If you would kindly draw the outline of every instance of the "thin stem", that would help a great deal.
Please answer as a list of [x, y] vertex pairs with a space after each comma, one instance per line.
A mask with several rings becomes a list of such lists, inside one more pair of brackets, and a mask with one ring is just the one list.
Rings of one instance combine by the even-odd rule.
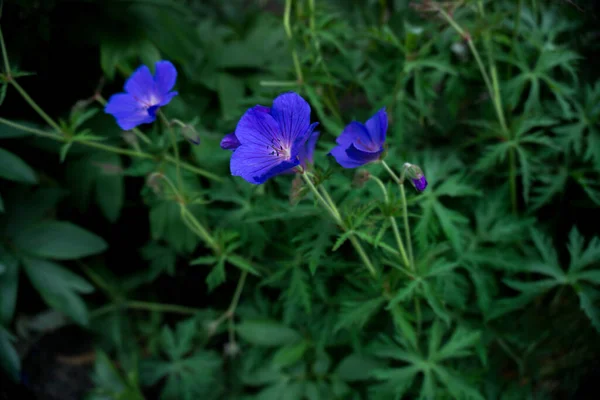
[[404, 169], [400, 178], [399, 178], [384, 160], [381, 160], [381, 163], [390, 175], [395, 182], [399, 185], [400, 189], [403, 207], [403, 219], [407, 244], [410, 263], [411, 268], [414, 273], [415, 269], [414, 258], [413, 254], [412, 239], [408, 217], [408, 209], [405, 190], [404, 187], [404, 181], [405, 169]]
[[312, 181], [306, 173], [302, 173], [301, 175], [312, 191], [317, 198], [323, 205], [333, 217], [337, 223], [341, 226], [343, 226], [343, 222], [340, 215], [338, 211], [332, 208], [328, 202], [321, 194], [314, 185]]
[[413, 271], [415, 270], [415, 266], [413, 252], [412, 239], [409, 222], [408, 216], [407, 203], [405, 191], [404, 184], [401, 184], [400, 187], [401, 194], [403, 207], [403, 217], [405, 232], [406, 239], [408, 248], [408, 252], [410, 261]]
[[27, 93], [13, 78], [10, 82], [13, 86], [20, 94], [23, 98], [46, 122], [58, 132], [62, 132], [61, 127], [49, 116], [43, 111]]
[[242, 273], [238, 282], [234, 296], [228, 310], [230, 313], [234, 313], [236, 309], [243, 290], [248, 272], [246, 271], [242, 271]]
[[1, 29], [0, 30], [0, 44], [4, 65], [7, 76], [7, 77], [10, 81], [12, 79], [10, 65], [6, 48], [5, 43]]
[[199, 311], [196, 309], [183, 306], [169, 304], [155, 303], [139, 301], [126, 301], [126, 307], [132, 309], [146, 310], [150, 311], [165, 312], [177, 313], [182, 314], [195, 314]]
[[[303, 178], [309, 187], [317, 198], [322, 204], [330, 213], [333, 217], [339, 226], [345, 231], [347, 230], [339, 212], [335, 206], [336, 205], [330, 206], [329, 204], [317, 189], [309, 177], [307, 173], [302, 173]], [[375, 269], [370, 259], [364, 250], [360, 243], [352, 233], [349, 237], [351, 243], [359, 255], [365, 265], [371, 274], [375, 277], [377, 274]]]
[[218, 244], [209, 232], [197, 219], [187, 208], [184, 204], [181, 204], [181, 211], [182, 219], [187, 226], [203, 240], [207, 243], [207, 244], [215, 253], [219, 253], [220, 250]]
[[[291, 8], [292, 0], [286, 0], [285, 5], [283, 21], [286, 34], [291, 43], [293, 36], [290, 22]], [[298, 55], [294, 47], [292, 47], [292, 55], [297, 77], [298, 83], [304, 83], [303, 74], [300, 65]]]
[[[406, 267], [411, 268], [411, 265], [407, 257], [406, 251], [400, 235], [397, 223], [394, 216], [390, 215], [388, 218], [391, 224], [395, 239], [399, 250]], [[378, 184], [381, 189], [383, 193], [386, 205], [389, 205], [389, 198], [387, 190], [385, 186], [382, 181], [378, 178], [373, 175], [369, 177]]]
[[175, 162], [176, 168], [177, 185], [182, 195], [184, 191], [183, 181], [181, 173], [180, 160], [179, 149], [177, 143], [177, 137], [171, 125], [162, 111], [159, 110], [158, 113], [162, 122], [168, 130], [170, 135], [171, 140], [171, 144], [173, 148], [175, 156], [176, 164]]
[[502, 339], [498, 338], [497, 337], [497, 341], [501, 348], [514, 360], [517, 365], [519, 370], [519, 374], [522, 376], [524, 371], [524, 367], [523, 362], [510, 348]]

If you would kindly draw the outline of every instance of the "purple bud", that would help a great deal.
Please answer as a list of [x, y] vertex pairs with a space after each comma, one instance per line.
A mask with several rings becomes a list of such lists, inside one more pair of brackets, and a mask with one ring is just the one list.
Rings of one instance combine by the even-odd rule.
[[418, 191], [422, 191], [426, 189], [428, 183], [420, 167], [416, 165], [408, 163], [405, 163], [403, 167], [404, 167], [404, 172], [410, 180], [413, 185]]
[[424, 191], [427, 186], [427, 181], [424, 175], [419, 178], [416, 178], [412, 179], [413, 184], [418, 191]]
[[229, 133], [221, 140], [220, 145], [222, 149], [229, 150], [234, 150], [241, 145], [235, 133]]

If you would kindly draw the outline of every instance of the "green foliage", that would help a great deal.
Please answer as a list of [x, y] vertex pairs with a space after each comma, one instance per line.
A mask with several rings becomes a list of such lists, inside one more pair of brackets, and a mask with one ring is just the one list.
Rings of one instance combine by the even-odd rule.
[[[600, 240], [596, 223], [600, 201], [600, 84], [597, 79], [595, 21], [571, 2], [507, 1], [353, 1], [326, 0], [246, 1], [91, 1], [67, 5], [85, 16], [76, 24], [50, 21], [50, 26], [72, 27], [60, 40], [21, 42], [25, 29], [4, 14], [0, 90], [0, 140], [0, 367], [16, 380], [20, 373], [21, 316], [48, 307], [93, 333], [96, 355], [90, 399], [140, 400], [156, 390], [160, 399], [484, 399], [573, 398], [591, 363], [600, 356]], [[309, 101], [320, 135], [313, 162], [303, 176], [315, 184], [315, 192], [299, 174], [283, 174], [257, 187], [229, 174], [230, 151], [219, 149], [219, 142], [250, 106], [271, 104], [274, 97], [291, 89]], [[153, 68], [157, 60], [171, 60], [178, 68], [177, 97], [161, 110], [165, 118], [123, 133], [102, 106], [141, 63]], [[327, 155], [347, 122], [365, 120], [385, 106], [389, 121], [384, 158], [392, 173], [377, 162], [349, 172]], [[413, 190], [403, 171], [406, 162], [420, 166], [429, 184], [424, 192]], [[9, 8], [29, 16], [62, 14], [60, 0], [42, 9], [17, 2]], [[82, 40], [98, 57], [72, 57], [66, 67], [60, 54], [80, 54]], [[18, 65], [38, 62], [40, 77], [19, 71]], [[198, 133], [200, 145], [189, 144], [188, 125]], [[45, 71], [47, 57], [67, 72]], [[59, 94], [51, 80], [62, 81]], [[37, 54], [50, 43], [49, 55]]]

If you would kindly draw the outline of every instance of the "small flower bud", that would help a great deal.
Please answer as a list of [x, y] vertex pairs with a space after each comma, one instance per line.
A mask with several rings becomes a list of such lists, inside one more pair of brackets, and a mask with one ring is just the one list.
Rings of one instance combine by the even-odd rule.
[[162, 176], [162, 174], [157, 172], [155, 172], [148, 175], [146, 181], [146, 185], [150, 187], [156, 195], [160, 193], [160, 180]]
[[215, 334], [216, 333], [219, 326], [219, 321], [215, 320], [213, 321], [207, 322], [204, 326], [207, 336], [209, 336], [209, 337]]
[[125, 142], [131, 146], [135, 148], [137, 146], [138, 142], [138, 140], [135, 134], [131, 131], [123, 131], [122, 134], [122, 136]]
[[240, 349], [239, 345], [235, 342], [229, 342], [224, 345], [224, 354], [229, 357], [233, 358], [240, 353]]
[[405, 163], [404, 166], [406, 175], [410, 180], [414, 187], [419, 191], [423, 191], [427, 186], [427, 181], [420, 167], [409, 163]]
[[352, 185], [358, 188], [361, 188], [369, 181], [370, 177], [370, 173], [366, 170], [359, 170], [355, 173]]
[[200, 142], [200, 137], [198, 133], [193, 126], [189, 124], [185, 124], [185, 125], [181, 127], [181, 132], [184, 137], [191, 143], [197, 146]]

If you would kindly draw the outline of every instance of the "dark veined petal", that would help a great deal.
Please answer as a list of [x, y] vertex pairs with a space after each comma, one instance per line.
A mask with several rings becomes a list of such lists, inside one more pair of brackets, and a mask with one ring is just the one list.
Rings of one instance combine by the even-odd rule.
[[230, 167], [232, 176], [240, 176], [247, 181], [253, 184], [261, 184], [273, 176], [278, 175], [300, 164], [296, 157], [290, 161], [283, 161], [278, 157], [271, 154], [268, 149], [254, 145], [243, 144], [234, 151], [231, 158]]
[[242, 117], [236, 126], [235, 135], [242, 145], [248, 144], [260, 147], [271, 152], [274, 145], [278, 145], [282, 138], [278, 124], [272, 116], [262, 110], [263, 106], [257, 106], [262, 108], [254, 107], [248, 110]]
[[365, 152], [358, 149], [353, 145], [346, 147], [342, 145], [338, 145], [331, 150], [329, 154], [333, 156], [340, 165], [345, 168], [355, 168], [376, 160], [379, 158], [383, 150], [375, 152]]
[[156, 87], [157, 92], [161, 97], [166, 95], [174, 87], [177, 77], [177, 71], [172, 63], [168, 61], [158, 61], [155, 65], [155, 74], [154, 79]]
[[125, 91], [134, 97], [138, 101], [147, 106], [157, 105], [160, 101], [159, 95], [156, 91], [155, 82], [147, 66], [142, 65], [132, 74], [125, 84]]
[[386, 134], [388, 127], [388, 119], [385, 107], [380, 110], [368, 120], [366, 121], [365, 125], [370, 135], [377, 144], [381, 147], [384, 143], [386, 139]]
[[141, 124], [155, 121], [155, 117], [149, 114], [145, 108], [130, 94], [116, 94], [111, 96], [105, 108], [105, 113], [113, 115], [116, 119], [118, 124], [122, 129], [127, 130], [132, 129]]
[[280, 95], [274, 100], [270, 113], [279, 125], [284, 143], [289, 144], [296, 142], [304, 142], [309, 133], [310, 119], [311, 110], [309, 104], [300, 96], [296, 93], [292, 92], [288, 92]]
[[[320, 135], [320, 131], [314, 131], [311, 135], [307, 141], [305, 146], [304, 147], [305, 151], [305, 155], [304, 156], [305, 162], [307, 162], [311, 164], [315, 161], [313, 159], [314, 153], [314, 149], [315, 151], [317, 141]], [[300, 160], [304, 159], [300, 155]]]
[[380, 151], [380, 146], [374, 142], [365, 126], [359, 122], [353, 121], [345, 127], [341, 135], [336, 140], [337, 143], [345, 148], [347, 148], [353, 144], [362, 151]]
[[220, 145], [222, 149], [230, 150], [234, 150], [241, 145], [235, 133], [229, 133], [221, 140]]

